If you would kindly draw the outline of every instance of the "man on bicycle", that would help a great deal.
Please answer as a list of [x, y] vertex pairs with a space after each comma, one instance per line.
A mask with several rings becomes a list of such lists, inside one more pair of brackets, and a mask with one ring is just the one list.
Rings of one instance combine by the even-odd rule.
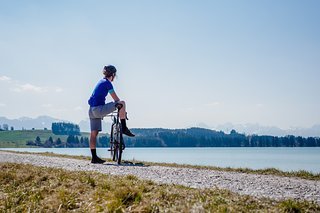
[[[99, 158], [96, 153], [96, 141], [98, 134], [102, 129], [102, 118], [106, 116], [112, 112], [116, 110], [119, 105], [123, 105], [122, 106], [119, 112], [119, 115], [121, 122], [123, 134], [128, 135], [126, 136], [134, 137], [135, 135], [131, 133], [131, 132], [126, 125], [126, 108], [125, 101], [121, 101], [114, 90], [112, 83], [116, 75], [117, 70], [114, 66], [110, 65], [105, 66], [103, 70], [104, 78], [99, 81], [96, 86], [88, 102], [90, 106], [89, 110], [90, 126], [91, 130], [90, 139], [90, 146], [92, 157], [91, 163], [96, 163], [101, 164], [105, 162], [105, 161]], [[105, 103], [106, 97], [109, 93], [114, 100], [113, 102]]]

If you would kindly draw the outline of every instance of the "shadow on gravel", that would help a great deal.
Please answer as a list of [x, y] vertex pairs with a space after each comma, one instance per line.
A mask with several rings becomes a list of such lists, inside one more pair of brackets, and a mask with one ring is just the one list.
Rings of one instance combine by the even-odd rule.
[[138, 162], [139, 163], [135, 163], [128, 161], [123, 161], [120, 165], [116, 163], [105, 163], [102, 165], [113, 166], [120, 166], [127, 167], [125, 166], [140, 167], [149, 167], [149, 165], [146, 165], [142, 163]]

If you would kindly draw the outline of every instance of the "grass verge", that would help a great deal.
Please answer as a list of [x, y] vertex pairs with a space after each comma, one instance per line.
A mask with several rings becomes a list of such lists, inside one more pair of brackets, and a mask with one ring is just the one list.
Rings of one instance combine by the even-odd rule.
[[320, 206], [309, 202], [300, 202], [292, 200], [278, 201], [267, 199], [259, 199], [248, 196], [239, 195], [226, 190], [214, 189], [195, 189], [174, 185], [159, 184], [149, 181], [143, 181], [131, 175], [125, 176], [114, 176], [91, 172], [84, 172], [68, 171], [60, 169], [33, 166], [24, 164], [0, 163], [0, 212], [66, 212], [70, 211], [85, 212], [193, 212], [296, 212], [320, 212]]
[[[52, 137], [54, 141], [58, 139], [59, 138], [63, 141], [67, 140], [68, 135], [57, 135], [53, 134], [51, 130], [15, 130], [13, 131], [0, 131], [0, 148], [32, 148], [31, 146], [27, 146], [26, 143], [28, 141], [33, 141], [35, 140], [38, 135], [43, 143], [45, 141], [50, 137]], [[83, 132], [81, 132], [81, 136], [84, 137], [89, 137], [89, 133]], [[103, 134], [99, 136], [103, 136], [105, 134]]]
[[[141, 163], [146, 166], [150, 166], [152, 165], [156, 166], [177, 167], [184, 168], [203, 169], [219, 171], [234, 172], [244, 173], [249, 174], [272, 175], [284, 177], [291, 177], [304, 179], [311, 180], [315, 180], [319, 181], [320, 179], [320, 173], [313, 173], [306, 171], [302, 170], [298, 171], [293, 171], [289, 172], [283, 171], [273, 168], [261, 169], [255, 170], [247, 168], [232, 168], [228, 167], [224, 168], [212, 166], [200, 166], [180, 164], [170, 163], [157, 163], [151, 162], [137, 161], [133, 160], [132, 163], [137, 164], [137, 163]], [[35, 154], [45, 156], [62, 157], [66, 158], [70, 158], [84, 160], [91, 160], [91, 158], [90, 157], [82, 156], [77, 156], [57, 154], [50, 152], [39, 153], [21, 152], [5, 150], [5, 152], [9, 152], [21, 154]], [[107, 161], [111, 161], [111, 159], [106, 159]]]

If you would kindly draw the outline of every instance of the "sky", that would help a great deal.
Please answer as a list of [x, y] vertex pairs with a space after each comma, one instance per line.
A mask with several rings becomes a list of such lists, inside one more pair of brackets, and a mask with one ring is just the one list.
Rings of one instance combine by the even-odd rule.
[[[103, 77], [102, 70], [104, 65], [113, 64], [118, 69], [118, 76], [114, 83], [115, 90], [119, 97], [127, 102], [128, 120], [129, 127], [148, 127], [183, 128], [202, 124], [213, 126], [229, 122], [237, 124], [254, 123], [283, 128], [298, 127], [308, 127], [320, 123], [320, 26], [320, 1], [270, 0], [242, 0], [218, 1], [174, 0], [148, 1], [144, 0], [94, 1], [77, 0], [59, 1], [18, 1], [0, 0], [0, 115], [11, 119], [25, 116], [34, 117], [45, 115], [77, 123], [88, 118], [88, 100], [97, 82]], [[107, 101], [111, 101], [111, 97], [107, 97]]]

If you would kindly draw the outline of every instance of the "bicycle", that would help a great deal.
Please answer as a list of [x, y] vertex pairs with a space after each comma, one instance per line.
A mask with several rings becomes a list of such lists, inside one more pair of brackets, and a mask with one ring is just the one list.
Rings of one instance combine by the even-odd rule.
[[122, 153], [125, 148], [125, 146], [122, 133], [122, 126], [120, 122], [119, 113], [120, 109], [122, 108], [122, 104], [118, 104], [116, 105], [117, 111], [118, 112], [110, 114], [111, 118], [113, 122], [111, 126], [110, 141], [110, 148], [111, 149], [107, 150], [111, 152], [111, 159], [119, 164], [121, 164]]

